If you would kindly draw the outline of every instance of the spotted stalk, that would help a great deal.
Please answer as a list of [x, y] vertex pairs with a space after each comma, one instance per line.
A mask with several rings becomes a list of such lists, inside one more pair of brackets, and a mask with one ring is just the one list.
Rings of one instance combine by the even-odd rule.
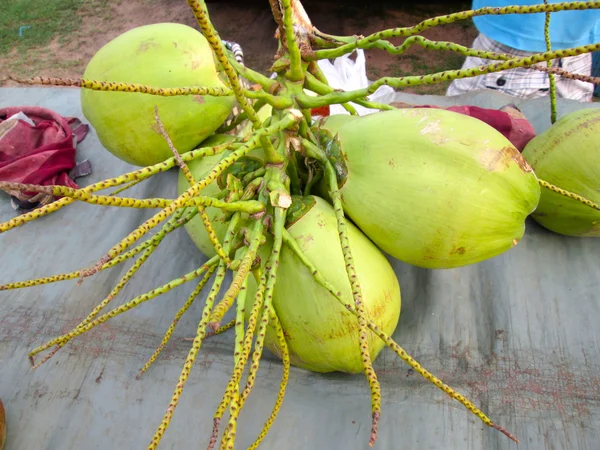
[[277, 416], [283, 401], [289, 377], [291, 363], [289, 351], [283, 330], [280, 322], [272, 305], [268, 308], [269, 319], [275, 330], [278, 340], [281, 353], [280, 357], [281, 357], [283, 365], [283, 374], [275, 404], [270, 416], [269, 416], [257, 438], [248, 450], [255, 450], [262, 442], [268, 433]]
[[[82, 190], [89, 193], [129, 183], [141, 181], [159, 173], [168, 171], [176, 165], [176, 161], [174, 157], [154, 165], [149, 166], [112, 178], [95, 183], [84, 188]], [[20, 215], [10, 220], [0, 224], [0, 233], [8, 231], [14, 228], [41, 217], [45, 216], [62, 208], [76, 200], [64, 197], [59, 200], [43, 206], [27, 213]], [[217, 146], [193, 150], [182, 155], [183, 161], [190, 161], [200, 157], [216, 155], [221, 153], [231, 146], [231, 143], [226, 143]]]
[[[236, 300], [236, 314], [235, 335], [234, 364], [238, 364], [240, 359], [244, 340], [244, 330], [245, 308], [248, 285], [248, 278], [246, 277], [243, 282]], [[222, 450], [233, 450], [235, 442], [237, 420], [240, 411], [239, 398], [239, 386], [235, 385], [233, 396], [230, 406], [230, 418], [228, 426], [222, 440], [221, 447]]]
[[[183, 390], [203, 341], [207, 335], [207, 327], [215, 299], [220, 290], [227, 271], [227, 266], [225, 262], [221, 260], [219, 264], [213, 285], [207, 297], [200, 321], [198, 325], [196, 335], [193, 341], [176, 386], [169, 405], [148, 447], [148, 450], [155, 450], [158, 446], [168, 427], [178, 403]], [[240, 213], [233, 216], [228, 226], [224, 243], [224, 249], [226, 253], [229, 253], [234, 238], [236, 233], [240, 218]], [[217, 255], [212, 259], [218, 259]]]
[[[133, 208], [141, 209], [160, 208], [165, 208], [171, 205], [175, 200], [171, 199], [158, 198], [140, 199], [121, 197], [115, 197], [91, 194], [81, 189], [76, 189], [65, 186], [55, 185], [45, 186], [6, 182], [0, 182], [0, 189], [7, 188], [28, 192], [28, 191], [45, 193], [57, 196], [64, 196], [87, 203], [107, 206]], [[226, 211], [240, 211], [249, 214], [253, 214], [263, 211], [264, 207], [260, 202], [250, 200], [242, 202], [225, 202], [212, 197], [202, 196], [198, 195], [182, 204], [181, 207], [187, 207], [197, 205], [204, 207], [214, 207]]]
[[380, 31], [363, 38], [351, 38], [345, 37], [341, 39], [352, 41], [333, 49], [318, 50], [309, 54], [303, 55], [306, 60], [333, 59], [352, 52], [358, 48], [366, 48], [375, 41], [400, 37], [407, 37], [419, 34], [426, 30], [436, 26], [450, 24], [458, 21], [470, 19], [474, 17], [488, 15], [523, 14], [529, 14], [564, 11], [596, 9], [600, 8], [600, 1], [582, 1], [578, 2], [567, 2], [526, 6], [486, 7], [475, 10], [464, 11], [427, 19], [413, 26], [407, 27], [399, 27]]
[[[556, 121], [557, 114], [556, 95], [556, 81], [553, 73], [548, 73], [550, 89], [551, 115], [551, 122], [553, 125]], [[546, 51], [549, 52], [552, 50], [550, 35], [550, 29], [551, 13], [546, 11], [545, 16], [545, 22], [544, 31], [546, 47]], [[547, 67], [550, 68], [552, 67], [552, 61], [547, 61]], [[548, 0], [544, 0], [544, 4], [548, 6]]]
[[263, 306], [266, 286], [266, 276], [263, 271], [259, 278], [258, 285], [250, 315], [248, 319], [248, 324], [244, 338], [244, 343], [241, 355], [234, 367], [232, 375], [226, 387], [225, 392], [213, 418], [213, 428], [211, 437], [208, 445], [207, 450], [212, 450], [216, 444], [219, 432], [220, 422], [229, 405], [235, 391], [238, 387], [250, 353], [258, 319]]
[[541, 53], [526, 57], [512, 58], [508, 60], [484, 66], [479, 66], [467, 69], [450, 70], [428, 75], [397, 77], [384, 77], [372, 83], [369, 87], [347, 92], [336, 92], [318, 97], [312, 97], [305, 94], [298, 95], [297, 100], [299, 105], [304, 108], [315, 108], [337, 103], [353, 101], [372, 94], [384, 84], [396, 89], [411, 86], [429, 85], [451, 80], [470, 77], [522, 67], [529, 67], [537, 63], [554, 59], [583, 54], [600, 50], [600, 43], [561, 50]]
[[84, 88], [89, 90], [102, 91], [137, 93], [168, 97], [173, 96], [185, 96], [189, 95], [212, 96], [230, 96], [234, 94], [231, 89], [224, 87], [198, 87], [194, 86], [190, 87], [166, 88], [157, 87], [134, 83], [128, 83], [83, 79], [79, 78], [75, 79], [70, 79], [43, 77], [37, 77], [25, 79], [9, 75], [8, 78], [21, 84], [34, 85], [48, 85], [74, 87]]
[[180, 319], [189, 308], [200, 293], [215, 271], [218, 266], [214, 265], [206, 272], [203, 278], [189, 296], [185, 303], [175, 316], [171, 324], [167, 330], [160, 344], [142, 368], [136, 377], [139, 380], [142, 375], [156, 360], [164, 348], [168, 343]]
[[596, 210], [600, 210], [600, 206], [592, 201], [584, 197], [574, 193], [568, 191], [547, 182], [541, 179], [538, 179], [538, 183], [543, 187], [560, 195], [570, 198]]
[[197, 328], [196, 336], [193, 341], [192, 345], [185, 362], [170, 402], [161, 422], [156, 430], [154, 435], [148, 447], [148, 450], [156, 450], [169, 425], [182, 393], [192, 368], [197, 355], [201, 348], [202, 343], [206, 335], [208, 320], [215, 298], [220, 289], [227, 270], [225, 263], [221, 261], [217, 270], [216, 278], [212, 288], [207, 298], [205, 306], [202, 313], [202, 317]]
[[132, 309], [137, 306], [160, 295], [167, 293], [174, 288], [192, 280], [198, 277], [218, 261], [218, 256], [215, 256], [199, 268], [167, 283], [161, 286], [136, 297], [130, 301], [101, 316], [84, 326], [75, 329], [70, 332], [56, 338], [36, 348], [29, 354], [30, 362], [34, 356], [43, 351], [60, 343], [66, 343], [76, 337], [89, 331], [93, 328], [120, 314]]
[[[184, 225], [196, 215], [195, 209], [187, 211], [179, 220], [175, 217], [171, 218], [159, 232], [150, 239], [142, 243], [125, 253], [119, 255], [115, 258], [100, 267], [99, 271], [105, 270], [113, 267], [135, 256], [141, 252], [154, 245], [161, 240], [163, 236]], [[44, 277], [20, 282], [8, 283], [0, 286], [0, 291], [5, 290], [17, 289], [30, 287], [80, 278], [82, 273], [90, 268], [61, 274], [48, 277]]]
[[[449, 41], [433, 41], [421, 36], [411, 36], [404, 41], [402, 45], [396, 46], [387, 41], [378, 41], [372, 44], [369, 48], [377, 48], [386, 51], [391, 54], [400, 54], [406, 51], [411, 45], [416, 44], [428, 49], [443, 51], [452, 51], [468, 57], [476, 57], [484, 59], [506, 61], [515, 57], [511, 55], [469, 48]], [[562, 77], [587, 82], [593, 84], [600, 84], [600, 77], [594, 77], [570, 72], [551, 66], [543, 66], [540, 64], [533, 64], [530, 69], [558, 75]]]
[[254, 346], [254, 351], [252, 355], [251, 364], [249, 369], [245, 388], [241, 396], [242, 405], [246, 401], [253, 387], [259, 367], [269, 320], [269, 310], [272, 306], [272, 299], [276, 280], [284, 226], [286, 214], [286, 210], [281, 208], [274, 208], [274, 217], [273, 232], [274, 236], [272, 249], [269, 257], [265, 265], [265, 269], [267, 279], [264, 297], [264, 303], [259, 324], [258, 323], [257, 337]]
[[233, 304], [233, 302], [240, 292], [243, 286], [246, 281], [256, 257], [259, 247], [263, 239], [263, 233], [264, 227], [263, 220], [255, 220], [252, 228], [249, 248], [242, 259], [231, 284], [222, 299], [213, 310], [209, 323], [211, 329], [216, 330], [220, 325], [221, 320]]
[[[228, 60], [225, 47], [216, 30], [210, 20], [209, 14], [204, 0], [186, 0], [191, 9], [199, 25], [201, 31], [211, 46], [215, 55], [227, 77], [237, 101], [242, 110], [246, 113], [255, 130], [261, 129], [262, 124], [258, 115], [247, 98], [248, 92], [244, 93], [236, 72]], [[266, 136], [261, 139], [261, 144], [266, 154], [276, 155], [276, 153], [270, 140]]]
[[[111, 291], [108, 296], [104, 298], [102, 302], [95, 307], [92, 311], [74, 330], [76, 330], [83, 327], [92, 321], [94, 317], [113, 300], [127, 283], [150, 256], [157, 247], [157, 245], [154, 245], [147, 248]], [[36, 364], [34, 364], [34, 360], [30, 357], [30, 362], [31, 362], [35, 370], [45, 363], [61, 349], [68, 341], [64, 341], [57, 344], [57, 345], [49, 354]]]
[[210, 184], [229, 167], [239, 159], [247, 154], [258, 145], [259, 139], [263, 136], [268, 136], [292, 125], [299, 119], [298, 114], [291, 111], [284, 118], [270, 126], [257, 131], [253, 135], [244, 146], [234, 151], [228, 156], [220, 160], [206, 176], [204, 179], [199, 181], [183, 193], [167, 207], [154, 215], [109, 250], [105, 256], [91, 269], [82, 274], [82, 278], [92, 275], [104, 264], [124, 251], [136, 242], [149, 231], [154, 228], [179, 208], [183, 207], [189, 200], [199, 195], [199, 192]]
[[[514, 441], [518, 442], [514, 436], [500, 426], [496, 425], [480, 410], [464, 397], [425, 369], [389, 336], [376, 325], [372, 320], [368, 319], [367, 324], [368, 328], [382, 340], [393, 351], [414, 370], [427, 380], [443, 391], [449, 396], [459, 402], [480, 419], [483, 423], [500, 431]], [[328, 291], [344, 307], [358, 317], [358, 312], [354, 305], [345, 301], [342, 297], [342, 293], [333, 286], [317, 269], [302, 250], [293, 236], [285, 230], [283, 236], [284, 244], [293, 252], [312, 275], [315, 281]]]
[[344, 216], [340, 192], [338, 186], [335, 170], [323, 152], [308, 140], [303, 139], [302, 144], [307, 155], [317, 160], [323, 165], [336, 217], [340, 241], [347, 274], [351, 285], [356, 310], [358, 314], [359, 336], [359, 343], [363, 368], [371, 390], [372, 414], [372, 425], [369, 445], [373, 446], [377, 438], [378, 424], [381, 412], [381, 391], [377, 376], [373, 368], [369, 349], [367, 316], [362, 298], [362, 292], [356, 271], [348, 237], [346, 220]]

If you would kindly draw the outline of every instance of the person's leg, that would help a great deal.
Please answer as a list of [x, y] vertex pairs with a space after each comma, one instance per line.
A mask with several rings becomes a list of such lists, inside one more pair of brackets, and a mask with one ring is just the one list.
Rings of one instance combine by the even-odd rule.
[[[556, 76], [557, 94], [558, 97], [567, 98], [583, 102], [591, 102], [595, 85], [591, 83]], [[562, 69], [568, 72], [590, 76], [592, 67], [592, 55], [588, 53], [572, 57], [565, 58], [561, 59]]]
[[[454, 96], [463, 94], [475, 90], [485, 89], [482, 76], [478, 76], [453, 80], [447, 90], [446, 95], [449, 96]], [[490, 51], [492, 41], [480, 33], [474, 41], [471, 47], [478, 50]], [[491, 62], [485, 59], [473, 57], [467, 57], [461, 68], [462, 69], [467, 69], [488, 64]]]
[[[514, 69], [491, 73], [478, 76], [454, 80], [449, 87], [446, 94], [448, 96], [460, 95], [475, 90], [494, 90], [513, 97], [532, 99], [548, 95], [549, 87], [549, 79], [545, 73], [525, 68]], [[512, 57], [526, 57], [533, 54], [508, 47], [493, 40], [480, 33], [473, 43], [472, 48], [495, 53], [508, 55]], [[498, 62], [497, 60], [491, 60], [473, 57], [467, 57], [461, 69], [466, 69]]]

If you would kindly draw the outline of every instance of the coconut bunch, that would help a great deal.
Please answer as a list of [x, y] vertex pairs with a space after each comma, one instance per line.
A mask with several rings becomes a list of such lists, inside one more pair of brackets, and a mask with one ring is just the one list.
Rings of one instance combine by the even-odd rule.
[[[282, 380], [274, 408], [251, 448], [257, 448], [273, 424], [283, 401], [291, 365], [315, 372], [364, 373], [371, 393], [372, 423], [369, 445], [376, 443], [381, 407], [381, 390], [373, 362], [386, 346], [416, 371], [488, 425], [517, 440], [464, 397], [423, 368], [392, 339], [400, 317], [402, 291], [385, 253], [416, 266], [433, 269], [453, 268], [479, 263], [508, 251], [522, 239], [529, 214], [550, 228], [564, 231], [576, 220], [550, 219], [568, 209], [598, 232], [598, 207], [590, 198], [598, 195], [598, 169], [588, 167], [585, 182], [572, 182], [556, 174], [565, 160], [554, 137], [577, 127], [577, 118], [560, 122], [530, 143], [523, 155], [501, 134], [478, 119], [439, 109], [401, 109], [369, 101], [368, 96], [384, 84], [396, 88], [435, 83], [518, 67], [550, 71], [542, 61], [600, 50], [599, 44], [517, 58], [469, 49], [453, 43], [431, 41], [419, 35], [425, 29], [485, 14], [544, 13], [600, 7], [600, 2], [580, 2], [486, 8], [431, 18], [411, 27], [389, 29], [367, 36], [331, 36], [314, 28], [298, 0], [270, 0], [279, 46], [272, 69], [278, 75], [273, 80], [242, 65], [226, 47], [211, 23], [205, 1], [187, 0], [201, 31], [179, 24], [156, 24], [130, 30], [107, 44], [91, 59], [82, 79], [36, 78], [19, 82], [80, 87], [83, 111], [107, 151], [140, 169], [78, 189], [55, 186], [10, 185], [11, 189], [51, 193], [61, 199], [1, 224], [0, 232], [6, 232], [78, 201], [107, 206], [156, 209], [156, 213], [110, 249], [95, 265], [70, 273], [1, 285], [0, 291], [68, 280], [80, 281], [131, 259], [130, 270], [76, 328], [34, 349], [29, 356], [37, 368], [74, 338], [115, 317], [192, 280], [196, 285], [139, 375], [147, 371], [170, 340], [178, 322], [205, 288], [209, 289], [198, 326], [169, 405], [147, 448], [157, 449], [170, 423], [195, 360], [205, 339], [234, 327], [233, 371], [215, 415], [208, 448], [235, 448], [238, 417], [254, 385], [264, 347], [282, 360]], [[348, 54], [357, 48], [380, 48], [398, 55], [412, 45], [485, 57], [498, 62], [475, 68], [376, 80], [369, 88], [346, 92], [331, 89], [315, 62]], [[109, 310], [109, 304], [168, 235], [182, 226], [207, 260], [202, 266]], [[176, 197], [136, 199], [117, 194], [166, 170], [179, 170]], [[351, 114], [314, 120], [313, 110], [341, 103]], [[352, 104], [374, 109], [375, 113], [358, 117]], [[586, 168], [574, 155], [570, 176]], [[556, 148], [554, 162], [545, 151], [551, 144]], [[235, 311], [234, 321], [222, 323], [228, 311]], [[394, 47], [389, 38], [404, 37], [402, 45]], [[591, 235], [590, 228], [579, 227], [577, 233]], [[231, 284], [225, 285], [226, 272], [233, 274]], [[106, 196], [99, 191], [118, 188]], [[39, 363], [33, 358], [47, 351]], [[240, 112], [230, 121], [234, 108]]]

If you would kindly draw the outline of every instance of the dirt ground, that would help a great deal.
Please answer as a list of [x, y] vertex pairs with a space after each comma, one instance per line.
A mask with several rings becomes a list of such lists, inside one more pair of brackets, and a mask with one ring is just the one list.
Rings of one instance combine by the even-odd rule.
[[[81, 77], [87, 63], [99, 48], [123, 32], [138, 26], [161, 22], [180, 22], [197, 28], [194, 18], [186, 2], [182, 0], [108, 0], [104, 5], [93, 11], [82, 9], [75, 15], [80, 22], [79, 30], [61, 39], [56, 38], [47, 46], [24, 50], [13, 49], [6, 55], [0, 55], [0, 66], [18, 76]], [[366, 34], [391, 27], [413, 25], [429, 17], [469, 8], [470, 2], [435, 2], [420, 6], [408, 1], [382, 2], [343, 2], [304, 0], [304, 5], [315, 26], [324, 32], [336, 35]], [[267, 74], [276, 48], [276, 42], [273, 36], [275, 26], [266, 0], [226, 1], [207, 1], [212, 21], [223, 39], [231, 40], [240, 44], [244, 51], [246, 65]], [[374, 79], [384, 76], [418, 75], [448, 69], [460, 68], [464, 58], [451, 52], [435, 52], [416, 47], [399, 56], [394, 56], [378, 50], [367, 51], [368, 78]], [[423, 36], [437, 40], [446, 40], [470, 46], [477, 32], [469, 20], [428, 30]], [[406, 92], [444, 94], [447, 84], [410, 89]], [[4, 85], [15, 85], [11, 81]]]

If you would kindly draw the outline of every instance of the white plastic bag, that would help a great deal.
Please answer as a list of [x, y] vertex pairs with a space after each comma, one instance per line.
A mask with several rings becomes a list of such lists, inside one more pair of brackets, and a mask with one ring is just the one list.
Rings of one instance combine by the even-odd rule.
[[[361, 48], [356, 50], [357, 55], [355, 62], [350, 58], [352, 53], [335, 59], [333, 64], [328, 60], [319, 60], [318, 64], [332, 88], [348, 91], [367, 88], [370, 84], [366, 74], [366, 62], [364, 52]], [[368, 97], [369, 100], [385, 104], [388, 104], [394, 101], [395, 90], [388, 86], [381, 86], [377, 91]], [[330, 110], [330, 115], [339, 114], [350, 114], [340, 105], [331, 105]], [[359, 115], [365, 115], [378, 111], [370, 109], [351, 103], [355, 108]]]

